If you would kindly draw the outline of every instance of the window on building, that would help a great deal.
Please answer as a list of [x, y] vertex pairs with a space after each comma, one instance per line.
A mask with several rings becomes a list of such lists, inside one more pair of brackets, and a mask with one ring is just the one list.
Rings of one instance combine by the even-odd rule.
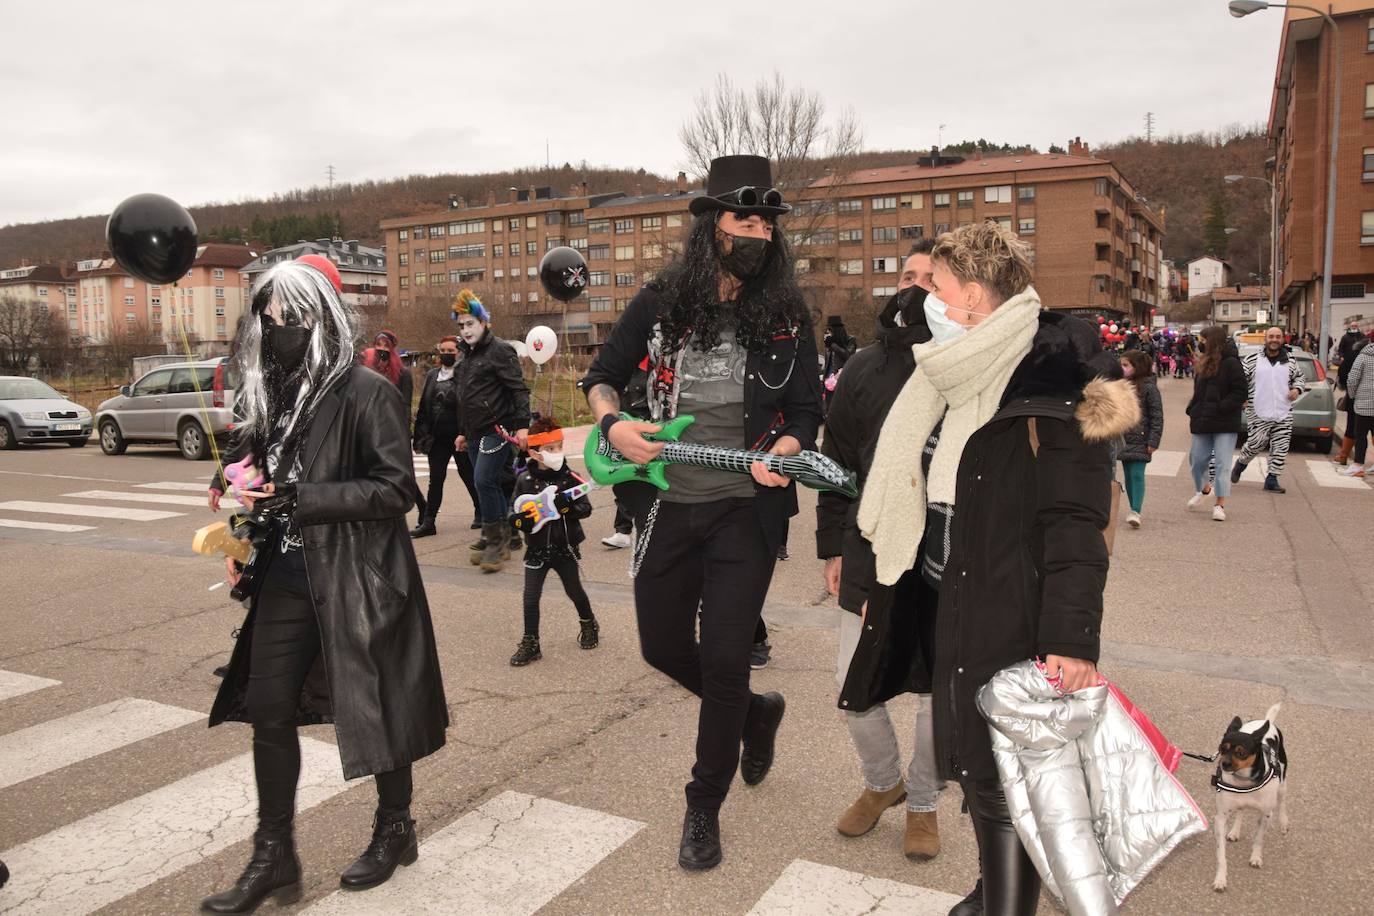
[[398, 242], [405, 242], [409, 240], [409, 229], [400, 229], [398, 232]]
[[444, 249], [437, 248], [429, 251], [429, 263], [433, 264], [446, 262], [447, 254]]
[[212, 278], [216, 280], [223, 280], [225, 275], [223, 268], [215, 268], [212, 272]]
[[862, 211], [862, 199], [846, 199], [838, 201], [837, 206], [838, 213], [857, 213]]
[[214, 295], [216, 299], [223, 299], [225, 296], [225, 291], [224, 287], [214, 287]]
[[447, 234], [445, 225], [435, 225], [428, 227], [428, 238], [436, 238], [445, 236]]
[[1104, 178], [1099, 178], [1094, 180], [1094, 192], [1095, 196], [1105, 197], [1108, 193], [1108, 181]]
[[1018, 234], [1023, 235], [1030, 235], [1035, 233], [1035, 218], [1022, 218], [1018, 220]]
[[537, 303], [539, 300], [539, 295], [536, 291], [532, 291], [527, 294], [526, 300], [530, 303]]
[[503, 279], [505, 275], [504, 269], [500, 268], [496, 268], [493, 272], [494, 279]]
[[652, 259], [657, 259], [662, 257], [662, 245], [658, 243], [650, 243], [642, 246], [641, 253], [642, 258], [647, 260]]
[[1365, 181], [1374, 181], [1374, 147], [1368, 147], [1363, 149], [1362, 171], [1362, 179]]
[[1012, 190], [1010, 185], [985, 186], [985, 203], [1010, 203]]
[[666, 224], [668, 228], [681, 228], [683, 225], [683, 218], [682, 214], [669, 214], [666, 218]]
[[[161, 300], [160, 297], [155, 297], [150, 300], [150, 305], [155, 309], [160, 308], [161, 304]], [[1363, 295], [1363, 293], [1360, 294]]]
[[861, 243], [863, 239], [863, 233], [862, 229], [845, 229], [839, 231], [839, 243], [844, 244]]
[[650, 216], [641, 218], [641, 228], [646, 231], [654, 231], [661, 230], [663, 222], [661, 216]]
[[502, 221], [498, 219], [492, 220], [492, 231], [495, 233], [499, 233], [503, 231], [504, 225]]
[[538, 253], [538, 245], [537, 241], [531, 240], [526, 242], [525, 253], [528, 255], [534, 255]]
[[548, 251], [554, 248], [562, 246], [564, 242], [563, 238], [559, 236], [548, 236], [545, 240], [545, 251]]
[[874, 243], [896, 243], [898, 231], [896, 227], [874, 227], [872, 230], [872, 239]]
[[1361, 244], [1374, 244], [1374, 211], [1363, 211], [1361, 214]]
[[886, 299], [896, 294], [897, 290], [897, 286], [882, 286], [872, 288], [872, 296], [876, 299]]
[[538, 267], [534, 265], [530, 265], [526, 267], [526, 276], [532, 278], [537, 276], [538, 272]]
[[132, 277], [124, 277], [123, 280], [123, 288], [134, 288], [134, 281]]
[[135, 298], [132, 296], [125, 296], [123, 301], [125, 306], [131, 306], [135, 304]]
[[841, 275], [859, 275], [863, 273], [863, 259], [846, 259], [838, 261], [838, 270]]
[[590, 286], [605, 286], [610, 284], [610, 271], [591, 271], [588, 276], [588, 281]]
[[531, 214], [526, 217], [525, 222], [525, 228], [533, 230], [537, 228], [538, 224], [538, 219], [537, 215]]
[[634, 260], [635, 256], [635, 247], [632, 245], [615, 246], [615, 260]]
[[595, 219], [587, 221], [587, 229], [589, 233], [604, 233], [609, 231], [611, 222], [607, 219]]
[[610, 245], [598, 245], [590, 246], [588, 250], [588, 260], [602, 260], [610, 258]]
[[635, 285], [635, 277], [633, 273], [627, 273], [621, 272], [615, 274], [615, 285], [619, 287], [622, 286], [631, 286]]
[[623, 219], [618, 219], [614, 221], [614, 231], [617, 233], [629, 233], [634, 231], [634, 220], [631, 218], [625, 218]]
[[872, 268], [874, 273], [896, 273], [898, 270], [898, 258], [894, 257], [881, 257], [872, 259]]
[[508, 219], [508, 229], [511, 231], [518, 231], [520, 228], [520, 219], [517, 217]]
[[610, 297], [591, 297], [589, 300], [589, 310], [593, 312], [607, 312], [611, 310], [611, 305], [612, 301]]
[[1251, 313], [1251, 303], [1245, 302], [1241, 304], [1241, 312], [1242, 316], [1249, 316]]
[[416, 286], [423, 286], [427, 285], [427, 274], [417, 273], [414, 278]]
[[903, 240], [918, 240], [924, 237], [924, 227], [920, 225], [904, 226], [900, 227], [900, 235]]
[[629, 303], [631, 300], [628, 298], [617, 298], [615, 301], [615, 307], [616, 311], [623, 311], [627, 308]]
[[399, 277], [399, 285], [401, 289], [409, 288], [410, 284], [410, 279], [409, 275], [403, 275]]
[[215, 315], [218, 317], [225, 317], [225, 306], [217, 306], [215, 309]]
[[570, 211], [566, 214], [567, 220], [567, 225], [572, 226], [580, 226], [585, 224], [585, 218], [584, 211], [579, 210], [575, 211]]
[[872, 212], [891, 212], [897, 210], [897, 200], [895, 196], [877, 197], [871, 199], [871, 208]]
[[585, 238], [577, 238], [569, 240], [568, 245], [575, 250], [585, 252], [588, 247], [588, 240]]
[[901, 209], [923, 209], [923, 194], [906, 194], [899, 197], [899, 204]]
[[970, 190], [966, 191], [958, 191], [956, 197], [956, 205], [960, 208], [972, 208], [974, 199], [974, 192]]
[[511, 303], [519, 303], [521, 300], [521, 295], [518, 291], [510, 293], [510, 299]]
[[409, 255], [405, 252], [400, 252], [398, 255], [398, 266], [403, 267], [408, 266], [409, 260]]
[[936, 207], [950, 207], [950, 194], [947, 192], [936, 192], [934, 195], [934, 200], [933, 205]]
[[36, 290], [36, 294], [40, 297], [46, 298], [48, 294], [48, 288], [40, 286]]
[[1220, 317], [1230, 317], [1230, 302], [1224, 302], [1220, 304]]
[[1374, 52], [1374, 18], [1370, 18], [1367, 23], [1367, 52]]
[[499, 258], [504, 256], [504, 244], [495, 244], [493, 247], [493, 257]]
[[448, 227], [448, 235], [479, 234], [486, 233], [486, 220], [468, 220], [466, 221], [450, 223]]
[[946, 222], [942, 223], [938, 222], [934, 224], [934, 233], [936, 237], [948, 232], [950, 228], [950, 224]]
[[550, 211], [545, 214], [545, 225], [553, 226], [558, 225], [562, 225], [563, 221], [563, 213], [560, 211]]
[[1019, 202], [1024, 203], [1034, 202], [1036, 198], [1036, 191], [1035, 186], [1019, 186], [1017, 189], [1017, 198]]

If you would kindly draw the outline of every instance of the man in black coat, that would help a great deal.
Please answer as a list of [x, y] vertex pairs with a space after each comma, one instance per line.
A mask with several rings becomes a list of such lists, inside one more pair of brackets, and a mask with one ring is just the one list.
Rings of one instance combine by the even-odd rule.
[[[871, 666], [846, 683], [862, 626], [861, 615], [875, 587], [872, 548], [857, 529], [858, 501], [824, 490], [817, 501], [817, 552], [825, 562], [826, 585], [842, 607], [836, 680], [841, 689], [840, 704], [860, 761], [864, 787], [859, 797], [841, 816], [836, 828], [844, 836], [861, 836], [873, 829], [884, 811], [906, 800], [907, 822], [904, 851], [909, 858], [930, 859], [940, 851], [935, 809], [937, 794], [943, 786], [935, 761], [932, 719], [924, 698], [918, 704], [913, 754], [905, 775], [900, 764], [900, 746], [885, 701], [902, 692], [930, 694], [929, 656], [911, 664]], [[897, 293], [878, 317], [874, 344], [859, 351], [850, 359], [831, 396], [822, 453], [857, 472], [862, 486], [886, 414], [916, 365], [912, 346], [932, 339], [923, 308], [931, 277], [930, 253], [935, 241], [922, 240], [906, 260]], [[891, 614], [873, 616], [886, 625], [885, 646], [897, 657], [914, 636], [927, 651], [933, 642], [936, 591], [921, 587], [919, 572], [912, 571], [899, 589], [879, 589], [876, 599], [891, 605]]]

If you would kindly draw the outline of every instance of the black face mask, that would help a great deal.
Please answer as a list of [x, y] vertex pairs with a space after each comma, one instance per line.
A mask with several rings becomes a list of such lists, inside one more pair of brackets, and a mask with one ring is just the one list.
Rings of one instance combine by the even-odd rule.
[[300, 326], [283, 326], [269, 324], [264, 327], [263, 344], [263, 355], [279, 369], [288, 374], [297, 370], [303, 362], [310, 340], [310, 330]]
[[377, 348], [376, 350], [379, 360], [383, 363], [389, 362], [390, 356], [390, 351], [385, 349]]
[[456, 361], [456, 354], [450, 353], [443, 353], [439, 355], [439, 360], [442, 365], [446, 367], [451, 367], [455, 365]]
[[731, 251], [721, 254], [721, 263], [732, 275], [741, 280], [750, 280], [759, 276], [763, 271], [768, 258], [770, 245], [769, 240], [761, 238], [735, 235], [728, 235], [732, 242]]
[[913, 285], [896, 293], [892, 301], [896, 303], [898, 310], [902, 317], [904, 325], [908, 327], [927, 325], [924, 306], [928, 291], [918, 285]]

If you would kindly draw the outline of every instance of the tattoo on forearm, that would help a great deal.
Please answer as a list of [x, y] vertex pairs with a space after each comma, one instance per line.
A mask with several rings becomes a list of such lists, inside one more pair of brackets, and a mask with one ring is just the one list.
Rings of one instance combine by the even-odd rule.
[[618, 392], [608, 384], [600, 383], [592, 386], [587, 395], [589, 405], [592, 409], [594, 416], [600, 417], [608, 412], [617, 412], [620, 405], [620, 400]]

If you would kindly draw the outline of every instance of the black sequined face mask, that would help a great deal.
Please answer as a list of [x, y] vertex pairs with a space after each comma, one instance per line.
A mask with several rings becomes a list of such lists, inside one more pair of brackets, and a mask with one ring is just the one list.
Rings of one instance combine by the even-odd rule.
[[298, 369], [303, 362], [310, 343], [310, 330], [304, 327], [269, 323], [264, 325], [263, 342], [263, 357], [286, 373], [292, 373]]

